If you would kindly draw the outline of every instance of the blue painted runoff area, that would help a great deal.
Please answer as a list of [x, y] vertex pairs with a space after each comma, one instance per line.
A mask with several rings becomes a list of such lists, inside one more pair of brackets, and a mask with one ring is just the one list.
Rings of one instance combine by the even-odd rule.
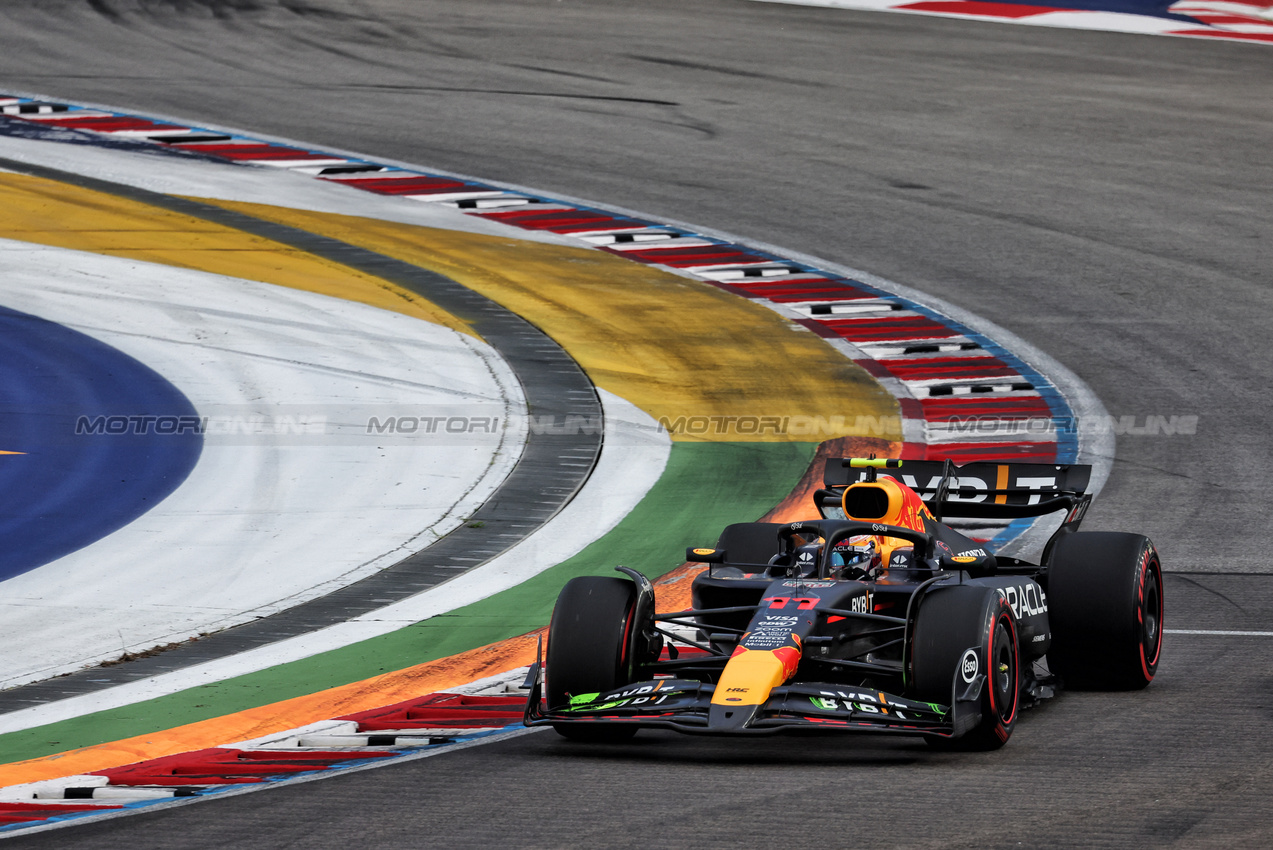
[[195, 406], [173, 385], [145, 364], [87, 335], [39, 317], [0, 307], [0, 453], [0, 505], [0, 580], [8, 579], [82, 548], [133, 521], [173, 492], [192, 471], [202, 451], [203, 439]]

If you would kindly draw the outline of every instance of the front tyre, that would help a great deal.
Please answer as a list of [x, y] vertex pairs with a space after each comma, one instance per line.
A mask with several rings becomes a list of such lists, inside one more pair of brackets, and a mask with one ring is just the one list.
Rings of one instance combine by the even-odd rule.
[[992, 750], [1003, 746], [1012, 735], [1020, 705], [1021, 679], [1020, 657], [1016, 619], [1008, 603], [995, 589], [971, 585], [959, 585], [934, 590], [922, 600], [916, 619], [912, 655], [912, 675], [915, 692], [920, 700], [950, 705], [956, 680], [962, 685], [967, 679], [961, 677], [968, 650], [976, 650], [976, 665], [982, 665], [986, 676], [979, 698], [980, 722], [969, 732], [956, 739], [928, 738], [930, 744], [968, 750]]
[[[553, 611], [549, 629], [545, 666], [547, 705], [551, 709], [567, 706], [573, 696], [603, 692], [630, 683], [633, 675], [634, 652], [639, 624], [634, 623], [637, 589], [631, 581], [614, 577], [582, 576], [570, 580], [561, 591]], [[585, 741], [611, 741], [631, 738], [636, 727], [564, 723], [554, 725], [555, 731], [567, 738]]]
[[1144, 689], [1154, 678], [1161, 654], [1163, 611], [1163, 580], [1159, 556], [1150, 539], [1140, 535], [1110, 532], [1080, 532], [1060, 539], [1053, 552], [1047, 572], [1048, 607], [1053, 639], [1048, 654], [1049, 668], [1071, 686], [1129, 690]]

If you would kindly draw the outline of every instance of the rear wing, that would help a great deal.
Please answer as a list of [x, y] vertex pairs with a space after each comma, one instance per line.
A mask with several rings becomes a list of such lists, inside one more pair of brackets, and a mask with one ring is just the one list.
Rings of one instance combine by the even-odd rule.
[[864, 469], [860, 460], [851, 467], [852, 458], [833, 458], [826, 461], [823, 488], [815, 493], [815, 502], [825, 517], [827, 509], [838, 510], [843, 491], [849, 484], [869, 480], [872, 474], [887, 475], [906, 485], [919, 494], [936, 518], [953, 517], [1004, 519], [1038, 516], [1065, 509], [1070, 513], [1064, 523], [1077, 525], [1092, 497], [1086, 493], [1091, 473], [1090, 465], [979, 461], [958, 466], [950, 461], [911, 460], [893, 461], [898, 467]]

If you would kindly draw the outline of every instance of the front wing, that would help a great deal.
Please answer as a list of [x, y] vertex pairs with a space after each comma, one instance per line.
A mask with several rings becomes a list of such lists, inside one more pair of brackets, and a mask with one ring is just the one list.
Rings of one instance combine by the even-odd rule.
[[981, 719], [977, 707], [984, 675], [969, 684], [958, 681], [950, 705], [921, 702], [862, 688], [820, 683], [802, 683], [774, 688], [746, 726], [718, 726], [710, 719], [714, 685], [693, 680], [663, 679], [637, 683], [604, 693], [575, 696], [570, 705], [550, 709], [542, 705], [538, 671], [531, 670], [532, 693], [524, 718], [526, 726], [600, 724], [672, 729], [684, 733], [713, 735], [766, 734], [798, 729], [867, 733], [877, 732], [947, 738], [958, 737], [973, 728]]

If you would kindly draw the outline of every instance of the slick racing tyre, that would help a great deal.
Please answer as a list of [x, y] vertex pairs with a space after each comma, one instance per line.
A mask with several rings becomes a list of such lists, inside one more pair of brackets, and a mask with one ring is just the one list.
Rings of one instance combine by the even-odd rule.
[[1146, 687], [1154, 678], [1161, 654], [1163, 611], [1163, 580], [1159, 557], [1150, 539], [1137, 534], [1106, 532], [1077, 532], [1061, 539], [1053, 551], [1047, 571], [1048, 608], [1053, 638], [1047, 656], [1050, 671], [1060, 676], [1067, 686], [1132, 691]]
[[970, 585], [957, 585], [933, 590], [922, 599], [916, 616], [912, 655], [913, 691], [920, 700], [949, 705], [957, 683], [962, 688], [980, 673], [985, 675], [979, 698], [980, 722], [962, 737], [951, 739], [927, 738], [935, 746], [974, 750], [992, 750], [1003, 746], [1011, 736], [1020, 706], [1021, 674], [1017, 624], [1009, 603], [993, 588]]
[[[606, 691], [632, 682], [634, 649], [640, 628], [635, 622], [636, 586], [630, 581], [614, 577], [583, 576], [574, 578], [564, 586], [554, 608], [549, 629], [545, 669], [547, 702], [550, 709], [568, 705], [572, 696]], [[573, 740], [605, 741], [631, 738], [636, 727], [565, 723], [553, 725], [558, 733]]]

